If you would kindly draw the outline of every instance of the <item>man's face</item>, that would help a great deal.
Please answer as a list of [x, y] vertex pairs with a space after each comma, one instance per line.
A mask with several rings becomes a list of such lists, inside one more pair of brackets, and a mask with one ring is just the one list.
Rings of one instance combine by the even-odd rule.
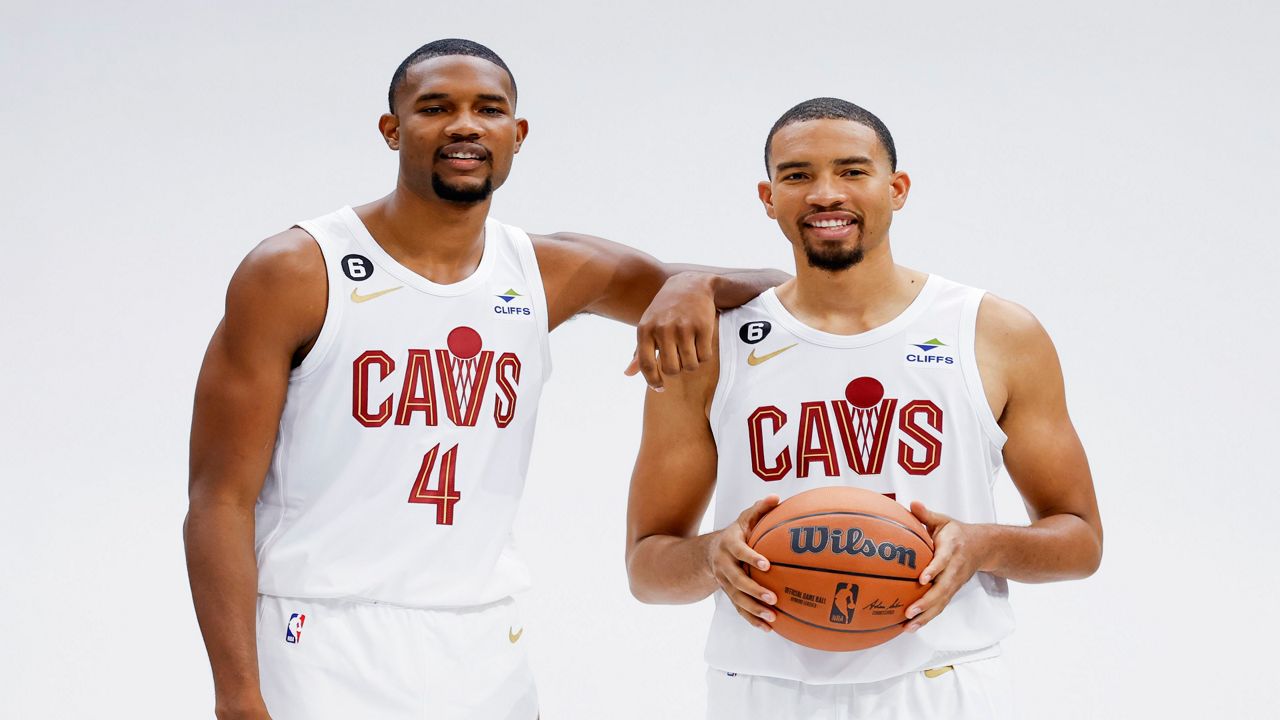
[[777, 221], [785, 236], [804, 253], [811, 266], [833, 272], [847, 269], [861, 261], [865, 254], [885, 242], [894, 211], [904, 206], [910, 182], [905, 173], [891, 170], [887, 152], [872, 129], [859, 123], [840, 119], [825, 119], [793, 123], [782, 128], [773, 136], [770, 160], [771, 180], [759, 183], [759, 194], [769, 216]]
[[388, 145], [400, 153], [400, 173], [407, 185], [417, 193], [430, 193], [447, 201], [468, 204], [484, 201], [509, 175], [513, 159], [527, 132], [527, 122], [514, 116], [514, 92], [506, 71], [489, 61], [469, 56], [443, 56], [425, 60], [410, 67], [404, 82], [396, 94], [394, 115], [384, 115], [380, 125]]

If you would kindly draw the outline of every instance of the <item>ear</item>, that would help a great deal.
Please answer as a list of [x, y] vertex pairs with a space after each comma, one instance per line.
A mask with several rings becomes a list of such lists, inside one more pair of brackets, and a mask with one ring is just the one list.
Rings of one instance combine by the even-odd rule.
[[911, 183], [909, 176], [904, 171], [896, 171], [893, 176], [890, 184], [891, 200], [894, 211], [899, 210], [904, 206], [907, 199]]
[[514, 150], [515, 154], [519, 152], [523, 143], [529, 132], [529, 125], [527, 120], [519, 117], [516, 122], [516, 140]]
[[398, 134], [399, 121], [397, 116], [393, 114], [388, 113], [380, 116], [378, 124], [380, 133], [389, 148], [394, 151], [399, 151], [399, 132]]
[[764, 206], [768, 217], [776, 220], [777, 218], [772, 201], [772, 184], [768, 181], [759, 181], [757, 188], [759, 198]]

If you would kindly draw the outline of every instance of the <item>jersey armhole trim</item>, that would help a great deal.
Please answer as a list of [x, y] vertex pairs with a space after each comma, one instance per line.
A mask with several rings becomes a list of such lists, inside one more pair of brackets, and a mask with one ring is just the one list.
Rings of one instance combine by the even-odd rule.
[[726, 338], [732, 338], [732, 312], [721, 313], [718, 319], [719, 327], [717, 352], [719, 361], [719, 372], [708, 415], [708, 421], [717, 446], [722, 442], [719, 436], [720, 419], [723, 414], [728, 395], [735, 377], [737, 345], [732, 342], [726, 342]]
[[327, 304], [322, 327], [313, 346], [298, 367], [294, 368], [290, 374], [290, 380], [300, 381], [313, 373], [322, 366], [337, 336], [343, 313], [342, 286], [340, 278], [336, 272], [340, 259], [337, 255], [337, 249], [331, 246], [331, 241], [323, 230], [313, 221], [305, 221], [294, 226], [304, 230], [320, 248], [325, 265], [327, 288]]
[[535, 298], [536, 311], [540, 314], [539, 326], [540, 344], [542, 353], [544, 382], [550, 377], [552, 370], [552, 362], [549, 338], [549, 317], [547, 300], [540, 268], [532, 240], [526, 232], [517, 227], [501, 224], [515, 249], [524, 275]]
[[986, 295], [986, 291], [976, 289], [971, 291], [965, 299], [961, 312], [959, 332], [960, 339], [960, 359], [967, 393], [972, 408], [986, 436], [996, 451], [1001, 451], [1008, 437], [1000, 427], [992, 411], [982, 382], [976, 355], [976, 322], [981, 302]]

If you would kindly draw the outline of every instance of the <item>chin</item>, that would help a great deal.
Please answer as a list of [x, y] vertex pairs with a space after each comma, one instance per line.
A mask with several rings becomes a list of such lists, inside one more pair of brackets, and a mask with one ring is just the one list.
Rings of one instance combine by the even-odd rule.
[[445, 201], [470, 204], [478, 203], [487, 200], [493, 192], [493, 186], [491, 177], [486, 177], [482, 180], [469, 182], [464, 185], [447, 182], [437, 174], [432, 175], [432, 186], [436, 195]]

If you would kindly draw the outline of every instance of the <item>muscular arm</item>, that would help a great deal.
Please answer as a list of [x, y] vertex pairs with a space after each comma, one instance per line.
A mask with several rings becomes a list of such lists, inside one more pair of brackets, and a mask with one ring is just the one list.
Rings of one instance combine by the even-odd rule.
[[195, 608], [213, 670], [218, 717], [266, 717], [259, 688], [255, 638], [257, 572], [254, 551], [254, 506], [270, 463], [291, 366], [317, 336], [325, 314], [327, 290], [321, 251], [305, 232], [295, 229], [266, 240], [243, 261], [229, 285], [224, 316], [207, 349], [196, 387], [190, 450], [189, 508], [184, 527], [187, 563]]
[[1004, 450], [1005, 465], [1026, 505], [1032, 522], [1028, 527], [963, 523], [913, 502], [912, 511], [930, 528], [938, 551], [920, 576], [921, 583], [934, 582], [933, 587], [907, 611], [909, 631], [917, 630], [942, 612], [957, 590], [979, 570], [1021, 582], [1046, 582], [1087, 577], [1097, 569], [1102, 555], [1102, 529], [1087, 458], [1067, 412], [1063, 378], [1057, 354], [1046, 332], [1028, 311], [1012, 303], [989, 296], [983, 300], [978, 317], [976, 351], [987, 398], [1008, 438]]
[[708, 562], [710, 535], [698, 535], [698, 527], [713, 492], [716, 474], [717, 452], [705, 410], [718, 373], [718, 362], [714, 359], [694, 372], [671, 378], [664, 393], [647, 392], [641, 443], [631, 480], [627, 519], [627, 567], [632, 594], [642, 602], [672, 604], [695, 602], [711, 594], [718, 587]]
[[995, 391], [1006, 395], [999, 422], [1008, 437], [1004, 450], [1005, 467], [1026, 504], [1032, 523], [1027, 527], [987, 526], [989, 555], [981, 569], [1021, 582], [1045, 582], [1085, 577], [1097, 570], [1102, 554], [1102, 526], [1087, 458], [1067, 410], [1063, 376], [1057, 353], [1047, 333], [1030, 312], [1012, 303], [988, 296], [981, 306], [978, 319], [977, 348], [980, 366], [985, 363], [998, 374]]
[[710, 356], [716, 310], [736, 307], [790, 277], [778, 270], [736, 270], [693, 265], [665, 264], [638, 250], [589, 235], [561, 233], [533, 238], [547, 293], [551, 329], [582, 311], [637, 325], [637, 367], [652, 387], [663, 387], [663, 376], [694, 370]]

